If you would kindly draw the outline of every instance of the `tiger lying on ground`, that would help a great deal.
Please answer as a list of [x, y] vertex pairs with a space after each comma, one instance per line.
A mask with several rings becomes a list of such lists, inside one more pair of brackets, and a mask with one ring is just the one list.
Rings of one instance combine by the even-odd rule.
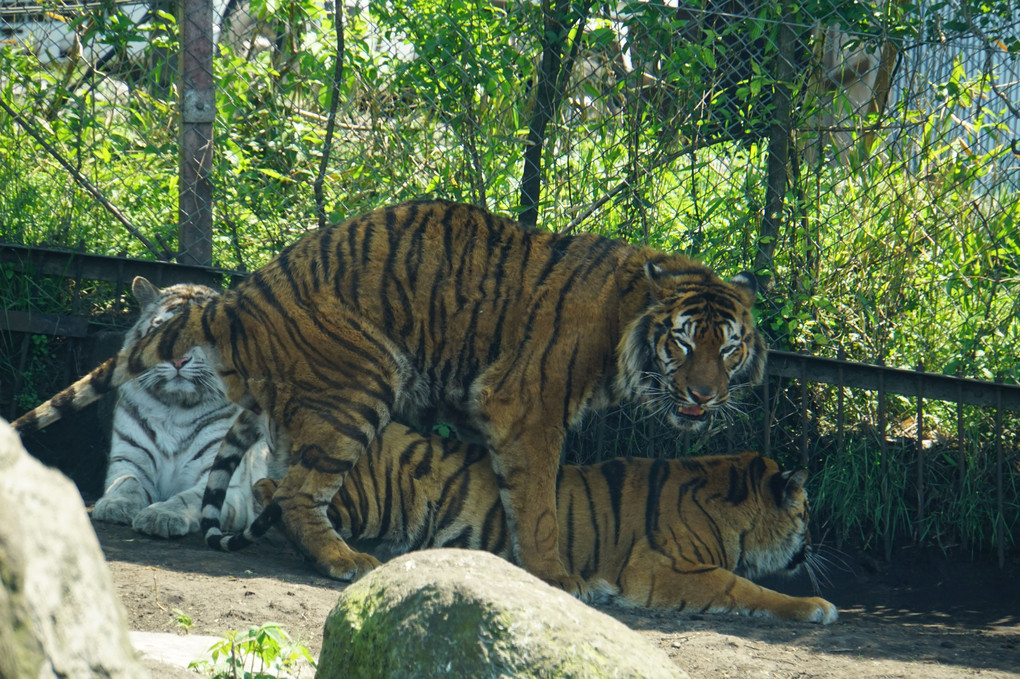
[[[195, 347], [177, 359], [161, 363], [118, 388], [104, 492], [93, 508], [92, 516], [95, 520], [130, 524], [137, 531], [163, 537], [180, 536], [199, 529], [201, 507], [208, 476], [219, 449], [240, 408], [225, 398], [219, 377], [207, 361], [202, 347]], [[266, 434], [253, 441], [243, 450], [237, 451], [237, 473], [223, 477], [223, 524], [230, 529], [244, 530], [256, 516], [250, 488], [256, 479], [281, 475], [286, 464], [275, 465]], [[128, 346], [178, 312], [181, 305], [200, 304], [218, 294], [204, 285], [180, 284], [158, 289], [143, 277], [136, 277], [131, 288], [142, 309], [139, 318], [124, 336]]]
[[[820, 597], [792, 597], [764, 588], [733, 572], [755, 577], [812, 568], [805, 470], [782, 472], [773, 460], [749, 453], [673, 460], [615, 459], [592, 465], [561, 467], [556, 483], [560, 556], [567, 570], [634, 605], [702, 612], [732, 612], [829, 624], [837, 619], [837, 608]], [[511, 540], [494, 473], [484, 447], [437, 437], [425, 437], [393, 422], [378, 435], [333, 499], [327, 513], [337, 532], [352, 544], [386, 558], [409, 551], [433, 547], [482, 549], [512, 560]], [[268, 503], [276, 483], [266, 479], [256, 484], [256, 496]]]
[[[583, 597], [587, 587], [577, 575], [568, 574], [559, 557], [555, 480], [564, 433], [588, 411], [632, 399], [681, 429], [703, 429], [712, 413], [729, 405], [730, 390], [761, 380], [766, 352], [751, 315], [756, 281], [746, 272], [726, 283], [701, 263], [589, 234], [564, 235], [528, 229], [475, 207], [431, 200], [382, 209], [306, 235], [235, 287], [202, 305], [183, 306], [181, 313], [15, 423], [22, 432], [36, 429], [79, 409], [161, 361], [177, 358], [201, 345], [224, 380], [230, 400], [266, 414], [290, 443], [291, 463], [267, 512], [281, 511], [284, 525], [303, 551], [330, 577], [349, 580], [379, 564], [373, 557], [353, 551], [333, 530], [325, 509], [376, 434], [394, 418], [413, 424], [437, 417], [477, 430], [488, 445], [517, 560], [532, 574]], [[239, 417], [227, 439], [252, 423]]]

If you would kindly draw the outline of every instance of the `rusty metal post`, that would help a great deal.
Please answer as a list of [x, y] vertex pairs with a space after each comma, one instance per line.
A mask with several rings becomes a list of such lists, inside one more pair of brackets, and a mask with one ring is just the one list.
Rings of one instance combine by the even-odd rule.
[[212, 266], [212, 185], [211, 178], [213, 143], [213, 124], [215, 117], [215, 97], [213, 75], [213, 0], [181, 0], [179, 21], [180, 31], [180, 134], [178, 262], [184, 264]]

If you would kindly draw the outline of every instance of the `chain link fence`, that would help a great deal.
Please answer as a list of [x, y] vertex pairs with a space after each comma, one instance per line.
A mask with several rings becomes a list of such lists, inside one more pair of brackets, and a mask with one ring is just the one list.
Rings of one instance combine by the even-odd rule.
[[[752, 268], [762, 280], [761, 324], [774, 348], [1015, 384], [1020, 363], [1020, 23], [1008, 2], [807, 0], [789, 4], [744, 0], [594, 2], [590, 0], [465, 0], [323, 4], [309, 0], [182, 0], [178, 3], [2, 0], [0, 10], [0, 241], [101, 254], [185, 261], [239, 271], [255, 269], [309, 228], [396, 201], [428, 195], [472, 202], [548, 229], [591, 231], [697, 257], [727, 275]], [[906, 437], [931, 442], [933, 460], [949, 444], [968, 451], [965, 474], [945, 473], [947, 484], [984, 483], [990, 462], [992, 413], [968, 407], [965, 426], [957, 426], [956, 406], [935, 404], [919, 422], [914, 401], [897, 397], [876, 401], [874, 395], [789, 379], [753, 393], [704, 437], [681, 439], [628, 409], [600, 415], [572, 436], [571, 460], [593, 454], [705, 452], [759, 443], [764, 421], [772, 422], [773, 453], [795, 462], [810, 435], [812, 469], [832, 468], [835, 450], [866, 466], [838, 473], [868, 484], [867, 456]], [[17, 282], [1, 295], [6, 309], [59, 306], [69, 290], [35, 280]], [[1006, 413], [1008, 488], [1020, 476], [1019, 422]], [[73, 291], [100, 312], [110, 305], [98, 289]], [[207, 120], [198, 108], [204, 100], [216, 110]], [[891, 467], [914, 458], [911, 447]], [[1020, 513], [1013, 499], [1009, 529]]]

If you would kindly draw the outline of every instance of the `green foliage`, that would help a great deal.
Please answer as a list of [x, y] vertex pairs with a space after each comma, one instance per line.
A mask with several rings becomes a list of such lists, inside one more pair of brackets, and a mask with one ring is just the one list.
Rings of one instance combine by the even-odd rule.
[[52, 369], [55, 357], [51, 351], [49, 338], [43, 335], [33, 335], [30, 339], [30, 344], [27, 363], [23, 373], [24, 385], [22, 389], [15, 397], [15, 405], [22, 411], [32, 408], [44, 399], [35, 387], [45, 379]]
[[315, 663], [307, 648], [292, 641], [287, 633], [276, 623], [266, 623], [257, 627], [252, 627], [243, 633], [236, 631], [228, 633], [224, 639], [209, 649], [210, 660], [202, 660], [191, 663], [188, 668], [201, 672], [214, 679], [268, 679], [286, 676], [294, 676], [295, 671], [300, 672], [301, 666], [306, 663], [314, 669]]
[[[1020, 504], [1017, 500], [1017, 475], [1004, 468], [1004, 502], [1000, 513], [995, 485], [996, 469], [995, 443], [987, 433], [993, 430], [990, 414], [970, 413], [962, 437], [947, 438], [937, 432], [953, 429], [945, 424], [956, 418], [947, 404], [929, 404], [927, 439], [921, 449], [923, 473], [920, 489], [917, 476], [918, 452], [915, 438], [888, 432], [884, 447], [876, 432], [848, 432], [842, 448], [835, 446], [830, 434], [814, 446], [813, 471], [808, 485], [812, 500], [812, 514], [821, 527], [817, 538], [840, 547], [845, 544], [882, 551], [886, 540], [891, 544], [924, 544], [974, 554], [992, 551], [1001, 545], [1008, 550], [1017, 543], [1016, 530], [1020, 520]], [[1014, 450], [1018, 440], [1007, 432], [1015, 431], [1016, 417], [1006, 422], [1005, 448]], [[894, 403], [890, 420], [897, 421]], [[1001, 522], [1002, 537], [996, 532]]]

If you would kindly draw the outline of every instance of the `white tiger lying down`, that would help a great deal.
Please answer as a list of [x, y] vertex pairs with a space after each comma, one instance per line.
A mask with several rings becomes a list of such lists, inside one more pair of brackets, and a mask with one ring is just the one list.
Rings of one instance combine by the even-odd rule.
[[[91, 516], [98, 521], [129, 524], [137, 531], [160, 537], [180, 536], [199, 530], [202, 500], [211, 467], [220, 445], [241, 408], [227, 399], [220, 378], [208, 364], [204, 351], [198, 346], [181, 358], [161, 363], [120, 387], [114, 413], [111, 446], [104, 495], [96, 502]], [[248, 450], [232, 478], [225, 498], [221, 520], [227, 530], [242, 531], [257, 515], [251, 491], [253, 482], [269, 476], [279, 478], [285, 469], [273, 470], [265, 437]], [[130, 345], [176, 313], [181, 305], [197, 302], [219, 294], [206, 286], [182, 284], [160, 290], [139, 276], [131, 287], [142, 308], [141, 316], [127, 334], [124, 346]]]

